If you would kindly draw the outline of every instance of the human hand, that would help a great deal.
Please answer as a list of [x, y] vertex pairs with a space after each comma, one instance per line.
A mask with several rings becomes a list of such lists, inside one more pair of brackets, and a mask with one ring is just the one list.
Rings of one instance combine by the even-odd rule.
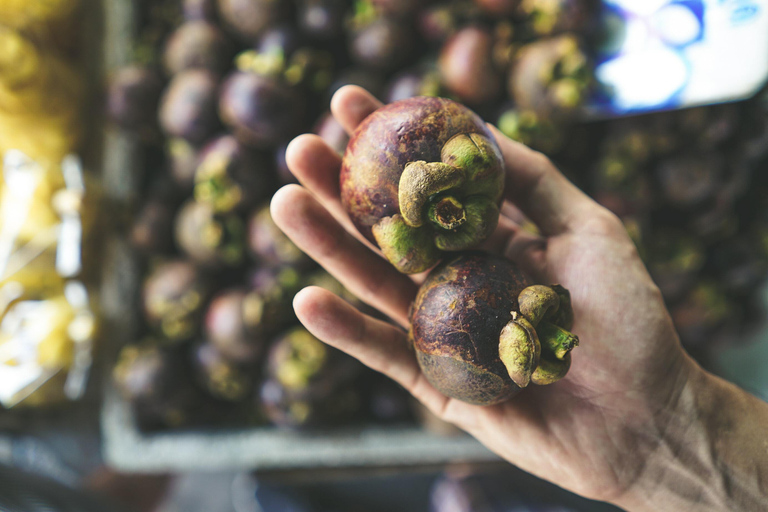
[[[485, 248], [506, 254], [541, 284], [559, 283], [571, 291], [575, 317], [574, 331], [582, 342], [572, 354], [572, 368], [564, 380], [546, 387], [530, 386], [512, 400], [495, 406], [475, 406], [443, 396], [426, 381], [406, 340], [409, 307], [418, 289], [417, 280], [399, 273], [354, 229], [339, 200], [339, 172], [341, 160], [317, 135], [302, 135], [293, 141], [286, 152], [289, 167], [303, 186], [287, 185], [274, 196], [271, 209], [274, 221], [299, 246], [362, 300], [389, 316], [399, 327], [364, 315], [330, 293], [314, 286], [303, 290], [293, 300], [299, 320], [318, 338], [346, 352], [397, 381], [439, 417], [462, 428], [505, 459], [527, 471], [587, 497], [619, 503], [632, 490], [645, 469], [644, 459], [654, 453], [663, 439], [678, 400], [692, 375], [701, 371], [681, 347], [659, 291], [648, 274], [620, 221], [576, 188], [556, 170], [546, 157], [494, 131], [505, 160], [507, 174], [504, 213], [516, 207], [537, 225], [543, 236], [532, 235], [505, 215]], [[350, 132], [381, 104], [359, 87], [341, 88], [332, 101], [333, 116]]]

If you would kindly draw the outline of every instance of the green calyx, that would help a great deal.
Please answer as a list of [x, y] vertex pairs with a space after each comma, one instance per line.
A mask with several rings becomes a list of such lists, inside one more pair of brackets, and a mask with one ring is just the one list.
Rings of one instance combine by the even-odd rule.
[[441, 162], [414, 161], [406, 165], [400, 178], [398, 193], [400, 214], [382, 219], [373, 227], [373, 236], [389, 261], [403, 273], [417, 273], [428, 269], [440, 260], [440, 251], [458, 251], [472, 248], [487, 238], [497, 226], [499, 213], [498, 205], [503, 190], [504, 178], [502, 157], [494, 142], [483, 135], [473, 133], [456, 135], [442, 147]]
[[198, 169], [195, 178], [195, 185], [194, 194], [197, 201], [208, 204], [217, 212], [229, 212], [236, 208], [242, 200], [243, 196], [242, 188], [227, 174], [229, 163], [224, 157], [213, 157], [205, 160]]
[[520, 313], [512, 312], [512, 319], [500, 332], [499, 356], [509, 373], [510, 378], [520, 387], [525, 387], [531, 382], [538, 385], [547, 385], [562, 379], [568, 372], [571, 362], [570, 352], [579, 344], [578, 337], [568, 331], [574, 323], [569, 291], [559, 285], [546, 286], [534, 285], [526, 288], [521, 292], [518, 298]]
[[499, 356], [507, 369], [510, 377], [519, 387], [524, 388], [530, 383], [532, 375], [539, 364], [541, 352], [541, 345], [536, 331], [531, 323], [524, 317], [515, 312], [512, 316], [512, 320], [503, 328], [500, 335]]
[[440, 252], [433, 242], [432, 235], [428, 227], [415, 228], [408, 225], [400, 215], [382, 218], [372, 229], [374, 237], [384, 255], [400, 272], [408, 274], [418, 273], [427, 270], [436, 264], [440, 258]]
[[209, 222], [202, 226], [200, 234], [200, 239], [203, 245], [212, 250], [226, 265], [234, 265], [238, 264], [242, 261], [244, 253], [244, 245], [245, 229], [241, 220], [236, 215], [225, 215], [215, 217]]
[[285, 343], [285, 352], [277, 370], [277, 380], [286, 388], [295, 390], [306, 388], [312, 379], [325, 365], [329, 355], [326, 346], [307, 332], [300, 328], [288, 333]]
[[557, 57], [550, 66], [542, 68], [540, 78], [543, 84], [548, 85], [552, 93], [553, 98], [561, 107], [572, 108], [582, 105], [591, 81], [591, 76], [587, 58], [575, 37], [567, 35], [559, 38], [556, 43]]
[[428, 216], [431, 223], [437, 227], [447, 230], [455, 230], [464, 224], [467, 219], [467, 215], [463, 205], [455, 197], [447, 196], [431, 204], [429, 209]]
[[562, 14], [562, 9], [559, 2], [555, 2], [538, 0], [523, 0], [521, 4], [521, 9], [530, 17], [534, 31], [538, 34], [543, 35], [550, 34], [555, 28]]

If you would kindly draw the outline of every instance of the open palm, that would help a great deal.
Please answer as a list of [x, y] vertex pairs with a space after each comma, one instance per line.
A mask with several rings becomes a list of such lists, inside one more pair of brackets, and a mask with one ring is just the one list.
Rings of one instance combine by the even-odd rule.
[[[573, 352], [572, 369], [565, 379], [547, 387], [530, 386], [511, 401], [495, 406], [474, 406], [443, 396], [426, 381], [406, 340], [407, 312], [417, 290], [416, 280], [397, 272], [357, 233], [340, 205], [338, 180], [341, 160], [317, 135], [302, 135], [292, 142], [287, 153], [288, 164], [303, 186], [287, 185], [272, 198], [272, 218], [294, 242], [361, 299], [389, 316], [398, 326], [367, 317], [327, 291], [312, 286], [297, 294], [294, 303], [299, 320], [316, 336], [397, 381], [438, 416], [464, 429], [506, 460], [534, 474], [580, 494], [597, 499], [617, 501], [643, 473], [642, 459], [659, 449], [670, 415], [695, 365], [682, 349], [660, 295], [618, 219], [568, 182], [545, 157], [493, 131], [504, 155], [507, 172], [505, 198], [535, 223], [544, 236], [536, 236], [522, 230], [506, 215], [486, 246], [513, 259], [539, 283], [560, 283], [571, 291], [576, 321], [573, 330], [581, 339], [580, 347]], [[332, 111], [337, 120], [350, 132], [381, 104], [362, 89], [349, 85], [333, 96]]]

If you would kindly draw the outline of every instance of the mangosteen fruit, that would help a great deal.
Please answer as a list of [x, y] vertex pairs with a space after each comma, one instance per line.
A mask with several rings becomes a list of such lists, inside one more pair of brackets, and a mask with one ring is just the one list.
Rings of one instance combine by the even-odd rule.
[[342, 202], [355, 225], [365, 237], [380, 247], [385, 257], [401, 272], [410, 274], [427, 270], [436, 264], [445, 252], [466, 250], [476, 246], [490, 235], [497, 225], [504, 184], [504, 168], [502, 156], [493, 136], [480, 118], [469, 109], [451, 100], [440, 98], [419, 97], [399, 101], [380, 108], [365, 119], [356, 130], [347, 146], [340, 175], [340, 185]]
[[327, 97], [327, 102], [330, 102], [333, 95], [342, 87], [348, 85], [356, 85], [365, 89], [371, 93], [374, 97], [381, 98], [381, 93], [383, 89], [384, 81], [382, 74], [370, 69], [365, 69], [361, 67], [349, 67], [340, 71], [329, 87]]
[[737, 305], [717, 283], [706, 280], [702, 280], [678, 303], [673, 306], [670, 311], [676, 329], [684, 346], [688, 348], [702, 347], [715, 338], [729, 323], [737, 326], [740, 322]]
[[361, 390], [353, 384], [362, 371], [362, 367], [358, 361], [318, 340], [303, 328], [297, 327], [280, 336], [272, 345], [267, 358], [265, 371], [266, 379], [260, 389], [261, 404], [270, 420], [278, 426], [295, 428], [334, 424], [348, 420], [362, 408]]
[[213, 23], [201, 20], [202, 21], [188, 21], [177, 28], [169, 37], [165, 45], [164, 58], [164, 67], [171, 76], [187, 69], [199, 68], [206, 69], [214, 73], [223, 73], [230, 63], [232, 47], [226, 35]]
[[247, 398], [253, 387], [252, 377], [247, 369], [227, 359], [212, 343], [205, 341], [197, 344], [194, 348], [192, 354], [192, 367], [198, 382], [210, 395], [217, 399], [229, 402], [240, 402]]
[[143, 343], [124, 347], [121, 351], [113, 371], [113, 379], [118, 389], [125, 399], [129, 401], [136, 415], [139, 426], [144, 429], [175, 428], [188, 424], [196, 418], [195, 406], [199, 403], [200, 395], [193, 384], [190, 370], [178, 352], [160, 347], [149, 339]]
[[559, 285], [536, 285], [512, 262], [504, 258], [482, 253], [470, 252], [458, 255], [444, 262], [433, 270], [420, 288], [411, 310], [411, 327], [409, 333], [422, 372], [433, 386], [447, 396], [473, 404], [492, 405], [509, 399], [532, 382], [538, 385], [550, 384], [564, 378], [570, 367], [572, 349], [578, 345], [578, 338], [568, 331], [574, 323], [569, 291]]
[[233, 213], [217, 213], [210, 205], [190, 200], [180, 209], [175, 222], [175, 239], [178, 246], [186, 255], [199, 265], [210, 268], [221, 267], [233, 267], [238, 265], [243, 261], [245, 237], [245, 227], [241, 218]]
[[158, 103], [162, 92], [163, 83], [158, 73], [150, 67], [132, 65], [119, 69], [109, 83], [107, 108], [110, 119], [118, 126], [123, 129], [139, 133], [156, 129]]
[[393, 71], [409, 63], [417, 54], [413, 49], [417, 47], [414, 35], [414, 29], [401, 19], [385, 16], [358, 16], [353, 24], [355, 27], [350, 33], [349, 49], [352, 59], [356, 64], [378, 70], [385, 73]]
[[441, 45], [451, 36], [456, 32], [461, 24], [461, 17], [457, 12], [457, 4], [438, 4], [427, 7], [419, 13], [417, 22], [419, 32], [423, 39], [432, 44]]
[[592, 80], [592, 75], [588, 59], [577, 38], [572, 35], [565, 35], [528, 43], [520, 49], [510, 71], [508, 82], [508, 92], [520, 109], [532, 110], [543, 116], [572, 117], [585, 102]]
[[421, 9], [427, 3], [427, 0], [370, 0], [378, 12], [401, 17], [408, 15]]
[[194, 145], [199, 145], [205, 142], [219, 127], [216, 105], [218, 90], [218, 78], [209, 71], [201, 69], [190, 69], [175, 75], [165, 91], [160, 105], [159, 118], [161, 127], [168, 136], [184, 138]]
[[418, 96], [440, 96], [441, 90], [440, 76], [437, 70], [430, 67], [420, 67], [416, 69], [408, 69], [395, 75], [389, 83], [384, 97], [385, 103], [389, 103]]
[[671, 227], [658, 228], [647, 240], [647, 265], [650, 273], [668, 303], [680, 299], [693, 285], [705, 262], [706, 252], [701, 240], [680, 229]]
[[218, 0], [218, 5], [220, 16], [225, 25], [238, 35], [242, 39], [248, 41], [255, 41], [268, 27], [273, 26], [285, 18], [288, 10], [288, 3], [283, 0]]
[[298, 24], [301, 30], [309, 36], [321, 40], [326, 40], [338, 37], [343, 32], [344, 26], [344, 22], [349, 4], [348, 0], [300, 0], [298, 3]]
[[713, 152], [682, 155], [662, 161], [657, 169], [657, 177], [662, 191], [669, 204], [676, 207], [685, 208], [691, 208], [701, 204], [716, 194], [723, 184], [723, 176], [725, 172], [725, 162], [721, 154]]
[[630, 156], [617, 153], [607, 155], [600, 159], [593, 173], [593, 187], [592, 194], [596, 201], [607, 208], [620, 217], [624, 217], [632, 215], [643, 215], [649, 211], [653, 200], [649, 178], [637, 161]]
[[[541, 37], [563, 32], [584, 31], [595, 13], [596, 0], [519, 0], [519, 9], [526, 18], [526, 24], [534, 35]], [[484, 3], [501, 3], [502, 0], [484, 0]], [[508, 4], [509, 0], [504, 0]]]
[[520, 0], [476, 0], [476, 2], [480, 7], [484, 11], [494, 15], [499, 15], [508, 16], [516, 13], [520, 3]]
[[205, 147], [200, 156], [200, 161], [195, 174], [194, 196], [197, 201], [210, 205], [215, 211], [224, 213], [249, 209], [270, 196], [273, 189], [272, 178], [272, 166], [267, 157], [241, 144], [234, 136], [224, 135], [214, 140]]
[[550, 155], [558, 152], [564, 145], [564, 131], [562, 126], [545, 117], [540, 116], [533, 111], [508, 108], [503, 110], [498, 120], [497, 125], [502, 132], [508, 137], [534, 149]]
[[207, 20], [205, 21], [215, 22], [217, 18], [216, 0], [184, 0], [182, 4], [182, 10], [184, 19], [190, 21]]
[[205, 317], [205, 330], [208, 340], [229, 360], [240, 363], [253, 363], [262, 353], [267, 343], [295, 320], [292, 305], [293, 296], [300, 290], [300, 279], [297, 271], [290, 268], [272, 270], [276, 275], [272, 282], [262, 279], [262, 286], [253, 289], [237, 288], [224, 291], [212, 300]]
[[305, 113], [305, 96], [298, 88], [290, 86], [278, 78], [247, 71], [237, 71], [230, 76], [223, 85], [219, 103], [219, 109], [222, 120], [233, 132], [239, 140], [255, 147], [267, 147], [274, 146], [289, 139], [300, 130]]
[[152, 198], [145, 203], [136, 216], [130, 234], [130, 239], [133, 246], [146, 255], [171, 252], [173, 245], [173, 222], [176, 206], [158, 198]]
[[312, 266], [312, 260], [295, 245], [277, 226], [272, 219], [268, 204], [253, 212], [249, 219], [248, 225], [247, 242], [250, 253], [258, 263], [274, 266], [281, 266], [286, 265], [298, 268], [306, 268]]
[[199, 313], [205, 305], [210, 291], [210, 285], [191, 262], [180, 260], [174, 260], [159, 265], [149, 275], [144, 283], [142, 293], [144, 312], [147, 322], [168, 340], [174, 342], [190, 339], [197, 331]]
[[195, 173], [199, 163], [200, 149], [183, 138], [174, 137], [167, 140], [165, 150], [168, 170], [178, 188], [185, 194], [193, 192]]
[[502, 79], [493, 62], [493, 52], [494, 42], [492, 32], [480, 26], [469, 26], [462, 29], [450, 38], [444, 45], [439, 58], [439, 68], [442, 81], [446, 88], [460, 100], [472, 105], [476, 105], [491, 102], [499, 96], [502, 90]]

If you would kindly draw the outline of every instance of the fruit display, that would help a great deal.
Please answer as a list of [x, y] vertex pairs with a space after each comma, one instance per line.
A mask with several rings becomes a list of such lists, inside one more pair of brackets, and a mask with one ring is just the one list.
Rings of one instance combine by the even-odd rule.
[[[621, 218], [662, 291], [685, 346], [704, 363], [712, 344], [729, 342], [760, 319], [756, 293], [768, 274], [767, 151], [768, 105], [759, 99], [613, 120], [583, 121], [581, 108], [596, 89], [590, 57], [598, 2], [590, 0], [466, 0], [433, 2], [380, 0], [164, 0], [139, 3], [133, 62], [109, 75], [107, 113], [114, 125], [143, 148], [138, 173], [142, 187], [128, 234], [143, 267], [142, 319], [135, 342], [119, 360], [152, 362], [154, 373], [173, 372], [170, 387], [189, 387], [195, 399], [164, 389], [159, 405], [120, 384], [147, 428], [269, 424], [295, 429], [374, 419], [378, 421], [412, 420], [405, 393], [318, 342], [300, 327], [290, 305], [295, 292], [310, 283], [330, 288], [361, 309], [366, 308], [291, 243], [271, 221], [267, 202], [280, 185], [294, 181], [286, 164], [286, 147], [295, 135], [313, 131], [343, 158], [339, 184], [342, 202], [356, 228], [401, 272], [411, 274], [433, 269], [414, 306], [411, 333], [416, 355], [433, 384], [446, 393], [476, 403], [498, 403], [531, 384], [547, 384], [565, 376], [579, 339], [568, 332], [572, 322], [568, 292], [554, 283], [533, 284], [510, 262], [474, 252], [497, 226], [505, 181], [503, 157], [486, 122], [495, 123], [504, 134], [547, 154], [569, 178]], [[362, 86], [386, 103], [349, 135], [329, 113], [332, 94], [347, 83]], [[468, 322], [486, 343], [473, 353], [455, 322]], [[456, 279], [466, 265], [474, 275], [460, 286]], [[503, 290], [499, 304], [476, 299]], [[491, 286], [480, 277], [493, 274], [499, 277]], [[119, 383], [131, 371], [115, 371]]]
[[75, 36], [82, 7], [78, 0], [57, 0], [39, 5], [21, 1], [0, 2], [0, 354], [0, 409], [57, 405], [84, 395], [91, 365], [97, 324], [94, 311], [96, 301], [93, 296], [95, 259], [91, 247], [97, 219], [94, 210], [98, 205], [98, 195], [92, 175], [84, 169], [79, 153], [83, 149], [86, 121], [82, 108], [88, 85], [83, 72], [83, 54]]

